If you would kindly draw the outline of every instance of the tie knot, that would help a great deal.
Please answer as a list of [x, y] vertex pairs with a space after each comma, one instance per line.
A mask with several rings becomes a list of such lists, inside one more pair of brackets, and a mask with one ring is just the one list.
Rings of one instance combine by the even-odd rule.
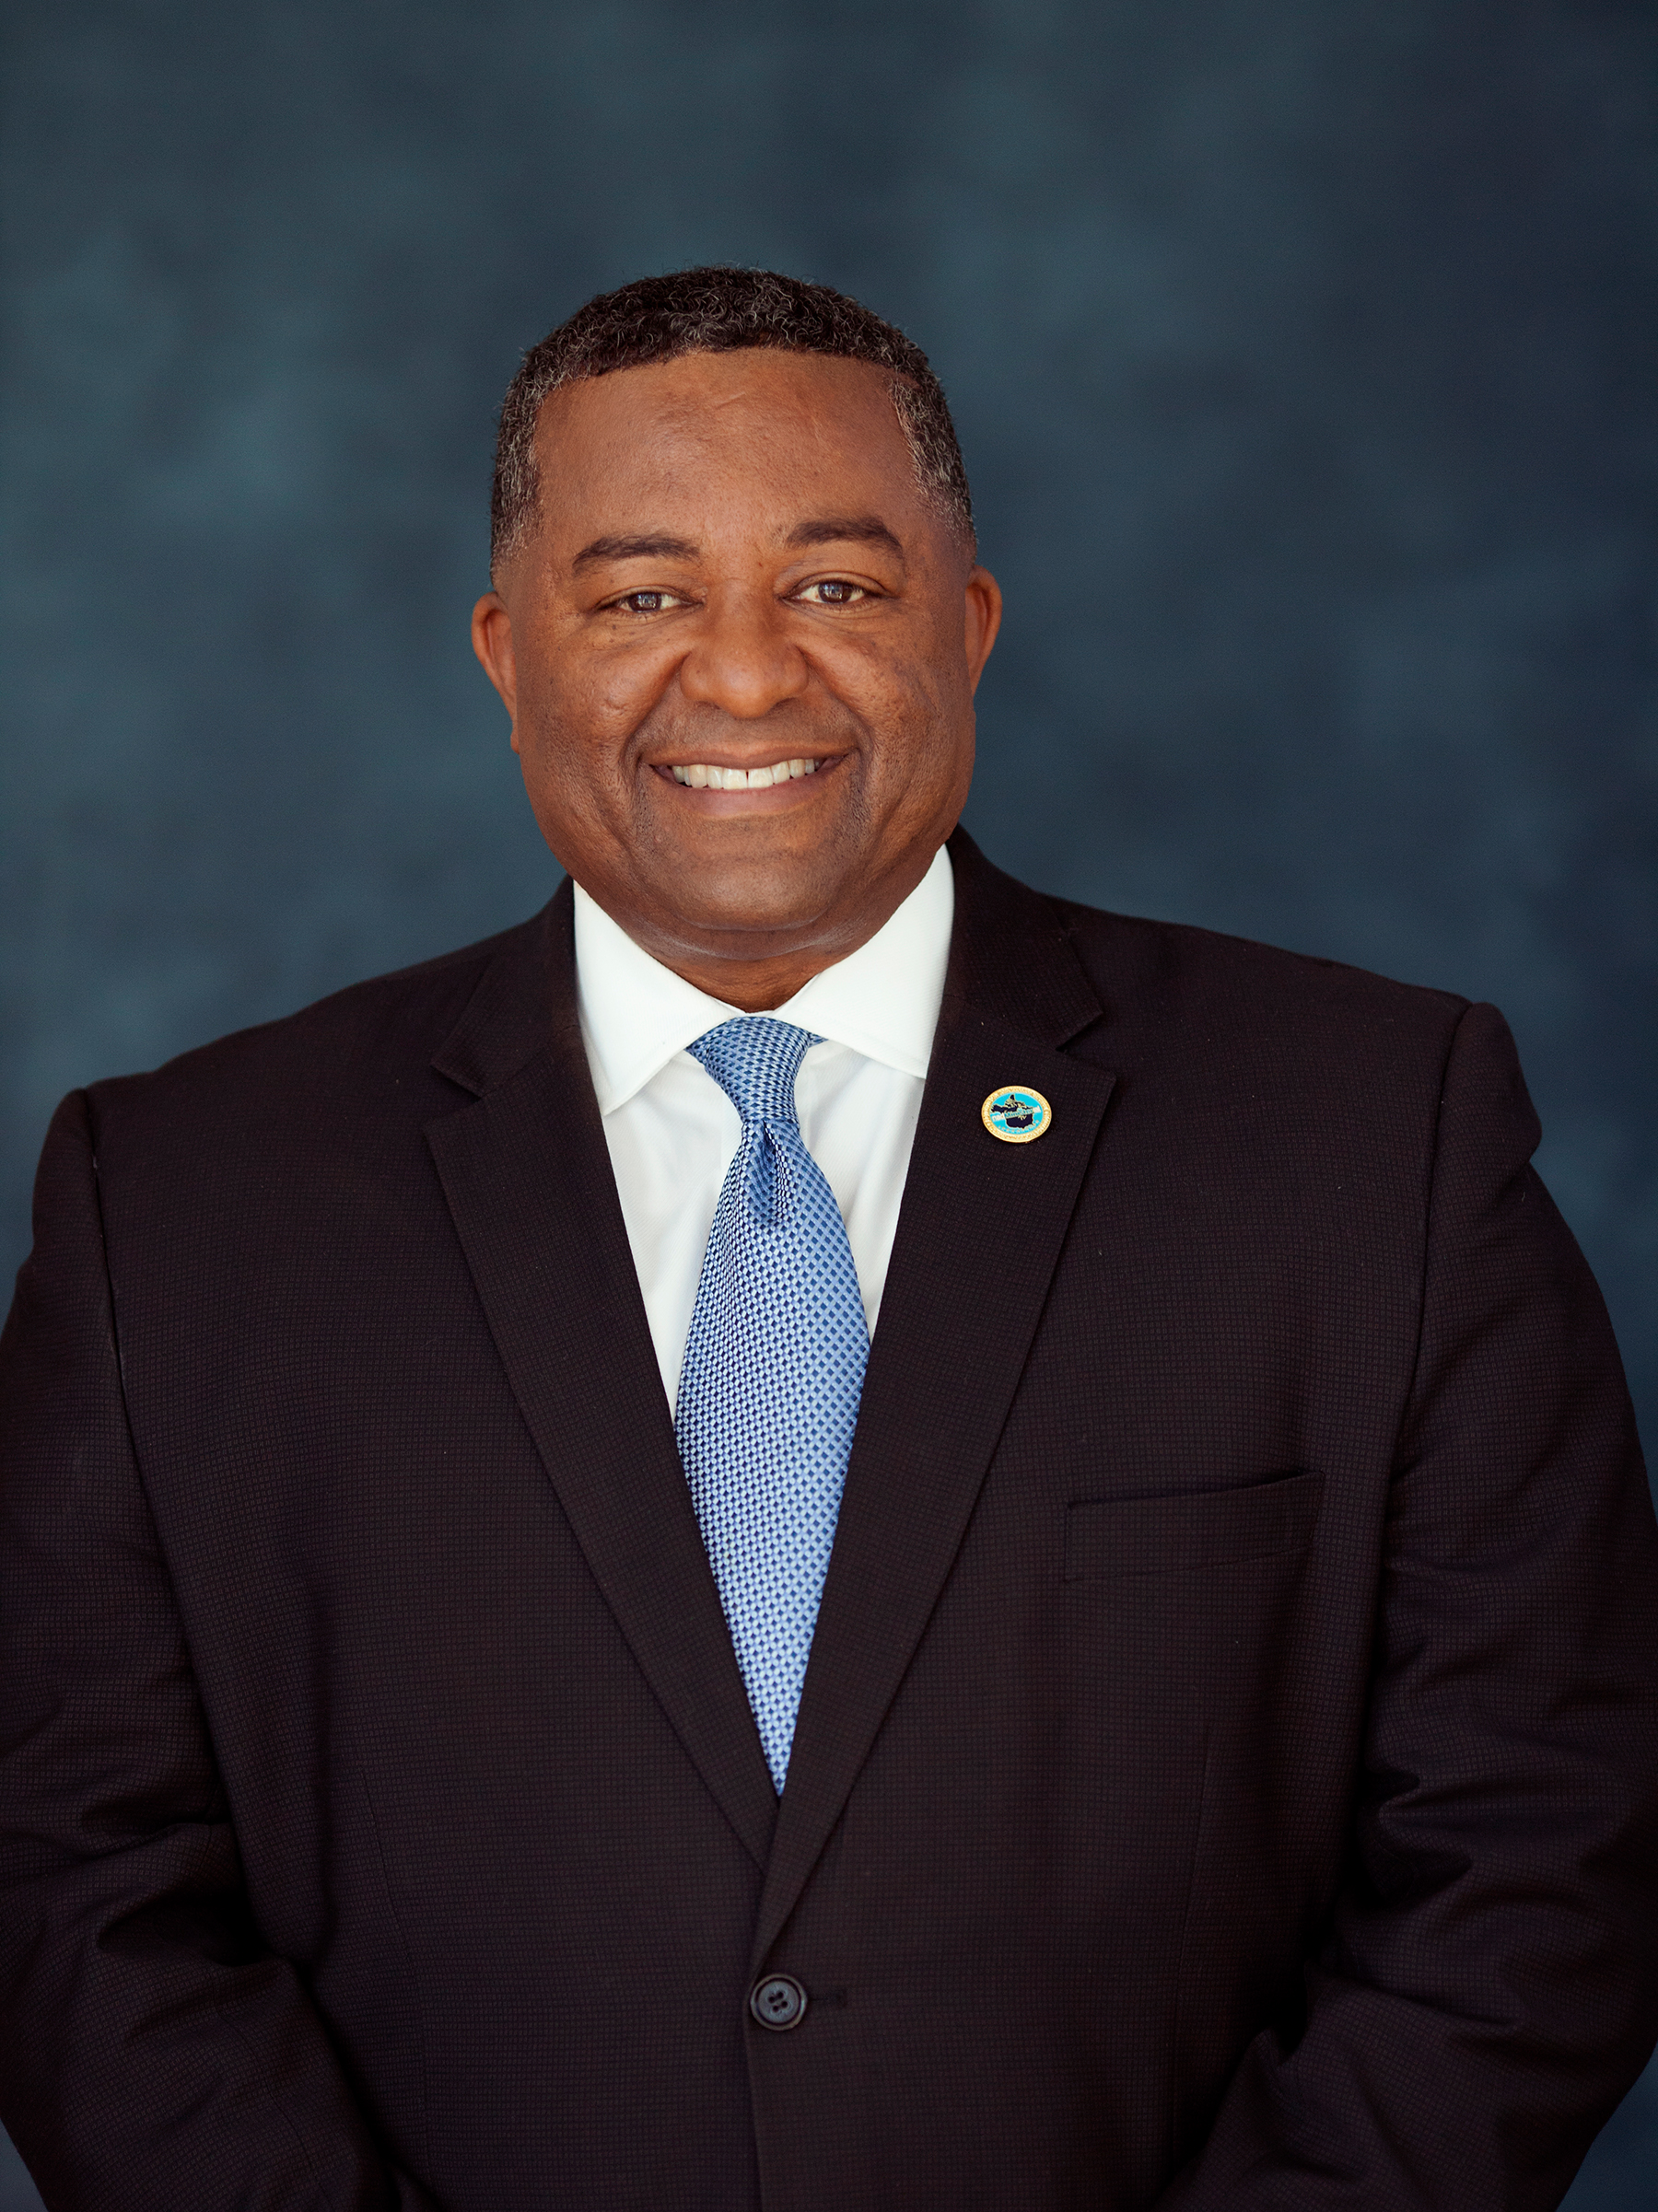
[[821, 1039], [800, 1028], [766, 1016], [730, 1019], [695, 1042], [687, 1048], [728, 1094], [744, 1123], [776, 1122], [798, 1124], [794, 1085], [806, 1051]]

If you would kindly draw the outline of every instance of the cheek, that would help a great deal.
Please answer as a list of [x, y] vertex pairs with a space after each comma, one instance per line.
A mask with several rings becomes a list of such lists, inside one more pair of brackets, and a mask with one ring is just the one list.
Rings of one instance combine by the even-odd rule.
[[549, 781], [588, 780], [606, 755], [613, 756], [631, 724], [627, 698], [614, 681], [615, 672], [590, 663], [541, 669], [527, 694], [520, 689], [520, 735], [524, 751], [534, 762], [538, 774]]
[[887, 729], [903, 733], [907, 742], [921, 727], [931, 727], [950, 701], [951, 686], [948, 669], [929, 647], [933, 642], [924, 634], [909, 633], [897, 646], [888, 637], [834, 640], [836, 648], [813, 655], [825, 683], [876, 732]]
[[546, 722], [560, 733], [561, 740], [619, 755], [660, 700], [672, 677], [678, 656], [671, 652], [635, 651], [589, 655], [568, 660], [548, 673], [542, 702]]
[[911, 667], [894, 725], [903, 736], [888, 764], [893, 783], [904, 786], [906, 809], [927, 810], [959, 800], [971, 775], [975, 747], [975, 719], [972, 693], [964, 670], [941, 658]]
[[900, 750], [908, 757], [941, 761], [953, 755], [972, 724], [971, 693], [952, 668], [934, 659], [919, 658], [888, 671], [885, 707], [887, 724], [900, 739]]

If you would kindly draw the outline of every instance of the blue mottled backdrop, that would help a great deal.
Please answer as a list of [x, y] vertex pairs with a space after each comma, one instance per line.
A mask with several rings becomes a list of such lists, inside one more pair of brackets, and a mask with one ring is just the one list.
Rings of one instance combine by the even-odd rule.
[[[76, 8], [13, 4], [4, 15], [5, 641], [0, 1254], [21, 1258], [32, 1157], [59, 1093], [503, 926], [539, 904], [553, 880], [465, 628], [485, 569], [492, 412], [523, 347], [594, 290], [660, 267], [717, 257], [777, 265], [857, 292], [925, 343], [952, 393], [1009, 623], [985, 683], [972, 828], [1004, 866], [1080, 898], [1247, 933], [1497, 1000], [1512, 1017], [1547, 1131], [1543, 1167], [1606, 1286], [1651, 1436], [1658, 1408], [1658, 746], [1653, 719], [1658, 14], [1652, 5], [1398, 0], [1030, 0], [820, 7], [351, 0], [85, 0]], [[1658, 2195], [1658, 2075], [1614, 2120], [1570, 2200], [1576, 2212], [1632, 2212]], [[20, 2169], [0, 2206], [35, 2203]]]

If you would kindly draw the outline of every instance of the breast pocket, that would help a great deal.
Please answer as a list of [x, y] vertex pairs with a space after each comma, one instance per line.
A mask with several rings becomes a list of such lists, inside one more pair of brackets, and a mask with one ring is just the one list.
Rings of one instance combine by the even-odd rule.
[[1306, 1703], [1300, 1671], [1309, 1648], [1306, 1618], [1318, 1595], [1313, 1545], [1325, 1483], [1321, 1473], [1296, 1471], [1243, 1485], [1150, 1497], [1076, 1500], [1066, 1510], [1062, 1586], [1057, 1593], [1067, 1637], [1068, 1731], [1080, 1759], [1094, 1761], [1125, 1803], [1145, 1805], [1149, 1831], [1156, 1807], [1191, 1804], [1215, 1787], [1242, 1822], [1244, 1799], [1278, 1792], [1292, 1736], [1305, 1722]]
[[1324, 1475], [1316, 1471], [1290, 1473], [1242, 1486], [1139, 1498], [1084, 1499], [1070, 1503], [1066, 1515], [1063, 1575], [1066, 1583], [1178, 1575], [1202, 1569], [1217, 1574], [1255, 1560], [1289, 1559], [1307, 1549], [1317, 1521]]

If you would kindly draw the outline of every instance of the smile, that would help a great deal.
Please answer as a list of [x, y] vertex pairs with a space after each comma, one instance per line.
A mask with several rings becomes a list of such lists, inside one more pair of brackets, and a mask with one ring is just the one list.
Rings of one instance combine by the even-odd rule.
[[773, 766], [750, 769], [697, 763], [672, 765], [671, 773], [675, 781], [692, 787], [731, 790], [766, 788], [813, 774], [819, 766], [818, 760], [797, 758], [779, 762]]

